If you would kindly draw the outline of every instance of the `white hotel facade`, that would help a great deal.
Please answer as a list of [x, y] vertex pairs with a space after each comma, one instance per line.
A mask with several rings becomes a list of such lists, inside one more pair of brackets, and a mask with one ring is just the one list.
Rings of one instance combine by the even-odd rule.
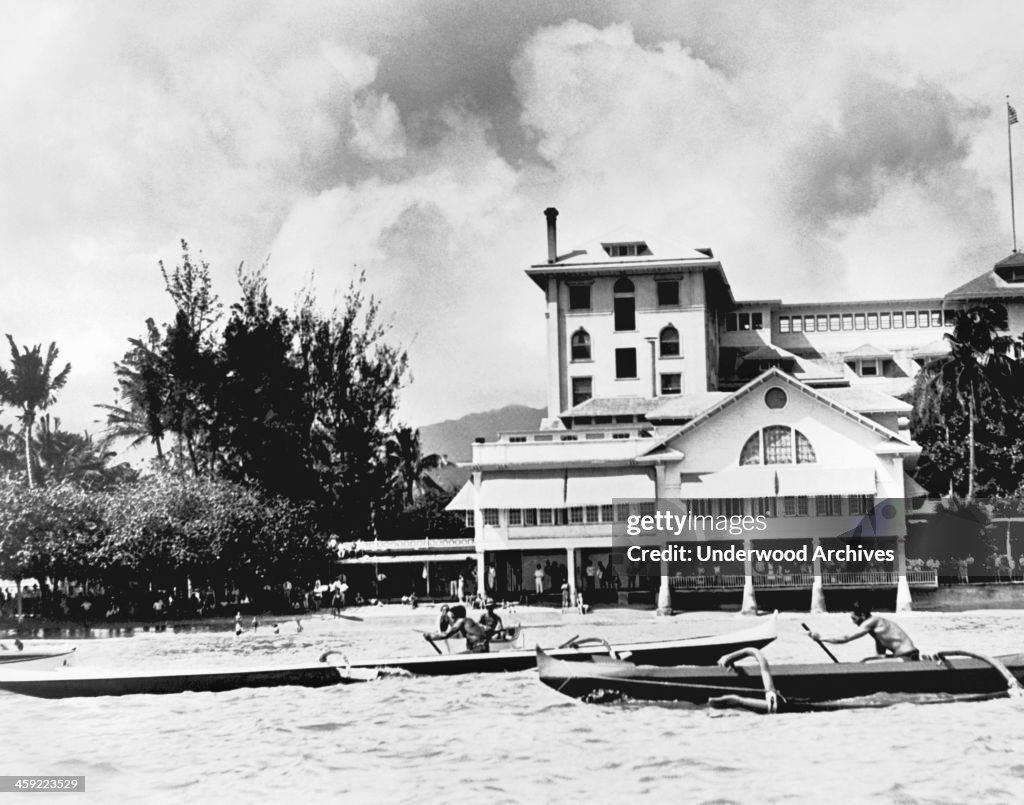
[[[630, 513], [651, 513], [660, 501], [708, 514], [767, 515], [767, 529], [742, 535], [710, 533], [699, 538], [747, 548], [816, 546], [850, 532], [850, 523], [865, 522], [865, 546], [893, 548], [895, 560], [884, 566], [835, 567], [819, 561], [784, 570], [750, 560], [728, 567], [614, 567], [623, 587], [632, 586], [634, 573], [653, 574], [659, 611], [671, 610], [674, 593], [731, 590], [744, 610], [755, 610], [758, 592], [784, 587], [810, 590], [809, 608], [822, 611], [829, 588], [895, 588], [897, 610], [911, 607], [911, 586], [935, 587], [935, 571], [908, 571], [906, 557], [907, 513], [901, 502], [925, 495], [911, 477], [920, 450], [908, 429], [910, 405], [901, 401], [923, 364], [949, 353], [944, 339], [957, 307], [996, 299], [1007, 308], [1009, 331], [1024, 331], [1024, 255], [1015, 253], [985, 273], [941, 298], [795, 304], [774, 300], [736, 301], [722, 266], [709, 248], [682, 254], [664, 251], [656, 241], [633, 239], [597, 243], [559, 254], [555, 209], [547, 209], [547, 259], [525, 271], [544, 298], [547, 333], [547, 416], [537, 432], [500, 433], [496, 441], [473, 444], [470, 480], [447, 507], [465, 516], [480, 579], [496, 579], [493, 592], [502, 597], [524, 587], [533, 591], [533, 568], [543, 561], [565, 566], [573, 594], [587, 583], [586, 563], [609, 560], [614, 523]], [[438, 554], [439, 546], [396, 545], [385, 558], [388, 562], [465, 561], [469, 542]], [[862, 519], [884, 501], [896, 501], [880, 515]]]

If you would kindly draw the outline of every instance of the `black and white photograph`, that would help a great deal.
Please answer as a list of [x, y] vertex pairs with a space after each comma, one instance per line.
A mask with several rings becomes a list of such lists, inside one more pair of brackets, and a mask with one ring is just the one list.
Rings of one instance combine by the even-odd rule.
[[1015, 197], [1024, 191], [1024, 9], [998, 2], [781, 0], [267, 0], [0, 0], [0, 714], [0, 797], [63, 802], [627, 803], [1018, 803], [1024, 800], [1024, 227]]

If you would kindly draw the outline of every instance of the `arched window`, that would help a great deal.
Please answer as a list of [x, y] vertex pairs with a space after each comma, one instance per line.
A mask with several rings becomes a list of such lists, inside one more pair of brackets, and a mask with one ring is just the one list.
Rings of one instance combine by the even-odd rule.
[[748, 465], [757, 465], [761, 464], [761, 456], [760, 431], [753, 433], [744, 445], [741, 452], [740, 463], [741, 466]]
[[661, 330], [659, 338], [660, 352], [660, 357], [678, 357], [680, 354], [680, 342], [678, 330], [673, 325], [669, 325]]
[[740, 465], [804, 464], [817, 463], [816, 455], [812, 445], [804, 434], [788, 426], [770, 426], [751, 435], [743, 445], [739, 461]]
[[591, 360], [591, 340], [589, 335], [585, 330], [581, 329], [573, 334], [571, 338], [571, 357], [573, 361]]
[[614, 327], [616, 331], [631, 331], [636, 329], [635, 320], [635, 291], [634, 284], [626, 277], [622, 277], [613, 285], [614, 309]]

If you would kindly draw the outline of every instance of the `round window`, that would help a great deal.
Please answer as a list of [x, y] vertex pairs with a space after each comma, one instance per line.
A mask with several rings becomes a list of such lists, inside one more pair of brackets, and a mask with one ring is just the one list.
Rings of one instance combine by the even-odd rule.
[[765, 395], [765, 402], [768, 407], [772, 409], [781, 409], [787, 404], [788, 398], [786, 392], [780, 388], [775, 387], [768, 390]]

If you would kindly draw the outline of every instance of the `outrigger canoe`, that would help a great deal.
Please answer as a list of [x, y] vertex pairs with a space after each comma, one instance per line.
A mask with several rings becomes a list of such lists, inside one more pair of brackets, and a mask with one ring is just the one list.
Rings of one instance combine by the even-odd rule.
[[[743, 649], [721, 658], [718, 667], [653, 667], [613, 658], [587, 663], [562, 661], [537, 648], [540, 681], [560, 693], [590, 703], [630, 701], [679, 702], [716, 707], [738, 707], [762, 712], [830, 710], [848, 707], [880, 707], [906, 700], [927, 703], [947, 701], [970, 701], [1007, 697], [1024, 697], [1024, 654], [994, 657], [963, 651], [940, 652], [932, 657], [914, 661], [892, 659], [858, 663], [819, 663], [770, 666], [758, 650]], [[755, 658], [755, 665], [740, 665], [738, 659]]]
[[72, 665], [75, 657], [75, 648], [69, 650], [53, 651], [0, 650], [0, 668], [7, 669], [15, 668], [19, 669], [30, 668], [34, 670], [46, 668], [60, 668]]
[[167, 694], [187, 692], [218, 692], [238, 689], [286, 686], [321, 687], [365, 681], [374, 678], [377, 674], [349, 670], [329, 664], [322, 657], [320, 663], [309, 665], [238, 668], [165, 670], [112, 675], [109, 670], [95, 669], [82, 672], [65, 670], [30, 672], [0, 668], [0, 690], [38, 697], [55, 699], [79, 697], [114, 696], [137, 694]]
[[[773, 616], [758, 626], [726, 634], [612, 645], [598, 638], [573, 639], [556, 648], [546, 650], [549, 656], [566, 662], [583, 661], [613, 655], [630, 658], [632, 662], [655, 666], [712, 664], [723, 654], [745, 647], [763, 648], [777, 638], [777, 620]], [[489, 653], [456, 653], [404, 658], [369, 659], [352, 662], [349, 668], [365, 670], [376, 669], [399, 670], [419, 675], [450, 675], [470, 673], [513, 672], [536, 668], [537, 654], [535, 648], [523, 648], [514, 644], [492, 643]]]

